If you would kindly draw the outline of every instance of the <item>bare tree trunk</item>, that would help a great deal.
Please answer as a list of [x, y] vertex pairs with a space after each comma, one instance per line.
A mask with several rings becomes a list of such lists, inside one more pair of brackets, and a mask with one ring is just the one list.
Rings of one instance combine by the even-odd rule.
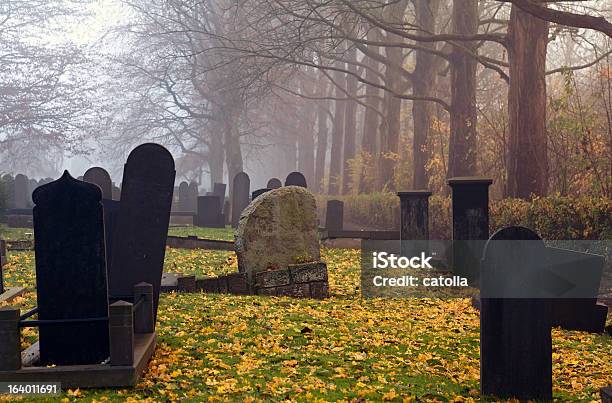
[[[460, 46], [453, 46], [451, 58], [451, 96], [450, 129], [448, 172], [448, 177], [465, 176], [472, 176], [476, 174], [477, 167], [476, 132], [477, 117], [476, 102], [476, 73], [477, 61], [462, 49], [466, 49], [473, 52], [477, 52], [477, 44], [473, 42], [461, 42]], [[478, 11], [478, 0], [454, 0], [452, 14], [453, 30], [456, 35], [473, 35], [478, 33], [479, 16]]]
[[240, 115], [241, 111], [240, 108], [233, 108], [226, 118], [225, 145], [226, 163], [228, 175], [229, 189], [229, 194], [231, 195], [233, 191], [232, 186], [234, 176], [243, 170], [243, 162], [240, 141], [240, 133], [239, 129]]
[[210, 190], [212, 191], [215, 182], [222, 182], [223, 178], [224, 165], [225, 161], [225, 154], [223, 148], [223, 140], [220, 135], [218, 136], [211, 136], [211, 139], [209, 147], [209, 151], [208, 165], [210, 173]]
[[[345, 117], [344, 145], [343, 162], [342, 187], [342, 194], [348, 194], [351, 177], [351, 173], [349, 161], [355, 157], [357, 122], [357, 103], [352, 100], [348, 100], [346, 104]], [[356, 77], [351, 75], [347, 75], [346, 82], [346, 89], [348, 96], [357, 97], [358, 82]], [[348, 64], [347, 68], [350, 72], [357, 73], [357, 69], [356, 65], [357, 59], [356, 49], [353, 47], [347, 51]]]
[[[429, 160], [430, 152], [427, 148], [427, 144], [430, 134], [434, 107], [431, 102], [423, 101], [414, 101], [412, 111], [414, 128], [413, 143], [414, 166], [413, 177], [413, 188], [418, 189], [427, 189], [429, 181], [426, 166]], [[432, 95], [436, 80], [436, 62], [435, 57], [432, 53], [422, 50], [415, 50], [416, 63], [413, 75], [413, 94], [418, 97], [428, 97]], [[428, 33], [435, 33], [436, 23], [436, 17], [438, 12], [439, 0], [415, 0], [417, 22], [420, 28]], [[429, 43], [424, 42], [419, 45], [425, 48], [435, 49], [435, 42]]]
[[[341, 179], [342, 159], [342, 149], [344, 130], [346, 103], [347, 102], [341, 99], [346, 97], [342, 90], [336, 86], [335, 91], [335, 107], [332, 130], [332, 139], [328, 193], [336, 196], [339, 192]], [[334, 72], [334, 80], [338, 85], [342, 85], [345, 81], [344, 77], [344, 73], [338, 72]], [[344, 68], [344, 63], [338, 63], [340, 68]]]
[[317, 124], [318, 128], [317, 133], [317, 138], [315, 172], [315, 182], [313, 188], [317, 190], [320, 193], [324, 193], [324, 186], [325, 166], [328, 144], [328, 127], [327, 122], [328, 120], [327, 101], [319, 101], [317, 104]]
[[529, 198], [531, 194], [545, 195], [547, 191], [548, 175], [548, 166], [546, 120], [546, 92], [545, 69], [548, 38], [548, 22], [529, 15], [513, 5], [511, 13], [508, 36], [508, 45], [510, 69], [510, 79], [508, 96], [509, 130], [509, 139], [507, 183], [507, 195], [512, 197]]
[[299, 132], [298, 145], [298, 170], [303, 173], [308, 184], [314, 183], [315, 170], [314, 129], [314, 120], [316, 116], [314, 110], [312, 102], [306, 102], [302, 107], [301, 128]]

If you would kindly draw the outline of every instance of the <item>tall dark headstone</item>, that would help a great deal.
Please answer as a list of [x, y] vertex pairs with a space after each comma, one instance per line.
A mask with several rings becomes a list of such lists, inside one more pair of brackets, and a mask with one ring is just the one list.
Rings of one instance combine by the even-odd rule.
[[116, 226], [111, 267], [109, 273], [110, 295], [116, 297], [131, 296], [136, 283], [146, 282], [153, 285], [154, 309], [157, 312], [165, 252], [166, 239], [168, 231], [175, 176], [175, 167], [173, 158], [168, 150], [158, 144], [148, 143], [137, 147], [130, 153], [124, 168], [120, 206]]
[[305, 178], [303, 174], [299, 172], [291, 172], [287, 177], [285, 181], [285, 186], [298, 186], [302, 187], [307, 188], [307, 183]]
[[28, 179], [24, 174], [19, 174], [15, 176], [14, 185], [14, 209], [23, 209], [28, 208]]
[[189, 211], [189, 185], [186, 181], [182, 181], [184, 182], [181, 182], [178, 188], [178, 210], [181, 211]]
[[271, 189], [276, 189], [282, 187], [282, 182], [277, 178], [271, 178], [267, 183], [266, 188]]
[[218, 228], [223, 228], [225, 219], [221, 211], [221, 199], [216, 195], [209, 195], [205, 196], [198, 196], [197, 225], [201, 227]]
[[273, 189], [264, 188], [263, 189], [259, 189], [252, 192], [251, 199], [251, 201], [255, 200], [257, 197], [263, 194], [272, 190]]
[[429, 198], [432, 193], [424, 190], [397, 192], [400, 202], [400, 240], [429, 240]]
[[195, 182], [191, 182], [189, 183], [188, 192], [188, 210], [186, 211], [194, 212], [194, 214], [197, 210], [197, 199], [199, 195], [198, 184]]
[[482, 395], [492, 395], [502, 399], [515, 398], [522, 400], [552, 400], [552, 350], [551, 327], [551, 304], [548, 298], [510, 298], [522, 292], [526, 297], [534, 297], [542, 283], [538, 281], [546, 266], [546, 249], [544, 243], [536, 233], [523, 227], [509, 227], [497, 231], [486, 244], [482, 261], [480, 278], [481, 290], [480, 337], [481, 391]]
[[61, 178], [36, 189], [33, 196], [34, 204], [33, 215], [36, 238], [35, 246], [38, 317], [41, 321], [58, 320], [93, 319], [85, 323], [60, 323], [40, 326], [39, 331], [41, 365], [98, 364], [109, 356], [108, 313], [108, 300], [104, 242], [103, 214], [100, 188], [91, 184], [76, 180], [65, 171]]
[[[460, 177], [448, 179], [448, 183], [452, 190], [452, 225], [453, 245], [452, 266], [455, 274], [470, 279], [477, 279], [479, 261], [484, 243], [489, 238], [489, 187], [492, 183], [492, 179], [476, 177]], [[472, 242], [479, 240], [483, 242]]]
[[112, 181], [110, 176], [108, 172], [104, 169], [100, 167], [91, 167], [84, 173], [83, 178], [84, 181], [97, 185], [101, 190], [103, 199], [112, 200]]
[[249, 204], [250, 184], [250, 179], [247, 173], [241, 172], [233, 178], [233, 188], [231, 212], [231, 223], [232, 227], [236, 228], [238, 224], [241, 214], [244, 209]]
[[327, 200], [325, 226], [328, 231], [339, 231], [343, 230], [343, 222], [344, 206], [344, 202], [339, 200]]

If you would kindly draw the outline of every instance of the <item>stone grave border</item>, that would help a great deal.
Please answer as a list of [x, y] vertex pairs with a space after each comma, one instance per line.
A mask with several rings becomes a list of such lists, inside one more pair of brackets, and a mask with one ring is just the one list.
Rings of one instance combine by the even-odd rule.
[[7, 241], [3, 240], [0, 240], [0, 302], [9, 302], [22, 295], [28, 290], [24, 287], [5, 287], [3, 279], [3, 267], [7, 262], [6, 252], [8, 248], [7, 247]]

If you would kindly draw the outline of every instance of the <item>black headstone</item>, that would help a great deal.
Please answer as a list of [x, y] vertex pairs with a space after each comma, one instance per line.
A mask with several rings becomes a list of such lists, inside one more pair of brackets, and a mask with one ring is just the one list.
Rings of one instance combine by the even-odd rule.
[[103, 199], [112, 200], [112, 181], [110, 176], [108, 172], [104, 169], [100, 167], [92, 167], [85, 172], [82, 179], [86, 182], [92, 183], [98, 186], [101, 190]]
[[[477, 279], [479, 259], [482, 254], [482, 247], [489, 236], [489, 197], [488, 190], [493, 180], [486, 178], [472, 177], [449, 178], [448, 183], [452, 189], [452, 223], [453, 247], [452, 264], [454, 274], [471, 279]], [[465, 241], [481, 240], [483, 243]]]
[[189, 211], [189, 185], [187, 182], [183, 181], [184, 182], [181, 182], [178, 188], [178, 210], [181, 211]]
[[343, 222], [344, 202], [339, 200], [328, 200], [327, 202], [326, 215], [325, 226], [327, 230], [338, 231], [343, 230]]
[[232, 227], [236, 228], [238, 224], [241, 214], [244, 209], [249, 204], [250, 184], [250, 179], [247, 173], [241, 172], [234, 177], [233, 184], [233, 188], [231, 212], [231, 223]]
[[120, 206], [115, 231], [111, 269], [109, 273], [109, 289], [111, 296], [122, 298], [133, 294], [134, 285], [145, 282], [153, 285], [154, 309], [157, 312], [165, 252], [166, 240], [168, 231], [175, 176], [174, 160], [168, 150], [158, 144], [148, 143], [137, 147], [130, 153], [124, 168]]
[[540, 237], [531, 230], [521, 227], [510, 227], [499, 230], [490, 238], [485, 247], [481, 267], [480, 359], [481, 365], [481, 394], [492, 395], [502, 399], [515, 398], [522, 400], [552, 400], [552, 363], [551, 308], [550, 300], [543, 298], [505, 298], [516, 293], [524, 293], [529, 297], [531, 288], [535, 292], [540, 285], [537, 281], [524, 281], [532, 273], [535, 280], [545, 267], [546, 248]]
[[226, 189], [227, 185], [223, 183], [214, 183], [213, 192], [211, 192], [221, 198], [222, 204], [225, 199]]
[[14, 185], [14, 208], [21, 209], [29, 207], [27, 202], [28, 200], [28, 179], [24, 174], [19, 174], [15, 176]]
[[60, 179], [37, 188], [33, 196], [35, 206], [33, 211], [36, 240], [35, 244], [38, 317], [40, 321], [75, 319], [98, 319], [87, 323], [68, 323], [41, 325], [39, 331], [41, 365], [61, 365], [94, 364], [102, 362], [109, 356], [108, 303], [104, 242], [103, 215], [100, 188], [91, 184], [76, 180], [66, 171]]
[[264, 188], [263, 189], [259, 189], [252, 192], [251, 199], [251, 201], [253, 201], [259, 196], [263, 194], [272, 190], [273, 189]]
[[218, 228], [223, 228], [225, 225], [225, 220], [221, 210], [221, 200], [219, 196], [215, 195], [209, 195], [205, 196], [198, 196], [197, 225], [201, 227]]
[[188, 211], [192, 212], [196, 212], [197, 210], [197, 199], [199, 194], [198, 185], [196, 182], [191, 182], [189, 183], [188, 194]]
[[282, 182], [277, 178], [271, 178], [267, 183], [266, 188], [271, 189], [276, 189], [282, 187]]
[[302, 187], [307, 188], [307, 183], [305, 178], [303, 174], [299, 172], [291, 172], [287, 177], [285, 181], [285, 186], [298, 186]]

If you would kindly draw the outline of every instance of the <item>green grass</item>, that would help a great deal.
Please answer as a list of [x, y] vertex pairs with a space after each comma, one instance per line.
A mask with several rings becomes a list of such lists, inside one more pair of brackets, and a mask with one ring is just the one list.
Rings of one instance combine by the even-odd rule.
[[[361, 299], [359, 286], [359, 252], [355, 250], [322, 249], [323, 258], [328, 264], [332, 297], [324, 301], [286, 298], [195, 294], [162, 294], [160, 302], [157, 349], [144, 380], [135, 389], [65, 391], [62, 397], [69, 400], [80, 398], [85, 401], [148, 399], [155, 402], [181, 400], [260, 401], [371, 401], [413, 399], [424, 401], [462, 401], [479, 400], [479, 317], [467, 299]], [[581, 401], [598, 400], [598, 390], [612, 379], [610, 337], [555, 329], [553, 333], [553, 352], [554, 394], [559, 401]], [[200, 275], [211, 275], [236, 270], [235, 255], [230, 252], [167, 249], [165, 267]], [[34, 286], [34, 261], [32, 252], [10, 253], [7, 269], [7, 284]], [[31, 292], [15, 302], [24, 310], [35, 305], [35, 293]], [[36, 338], [36, 330], [24, 329], [23, 347]]]

